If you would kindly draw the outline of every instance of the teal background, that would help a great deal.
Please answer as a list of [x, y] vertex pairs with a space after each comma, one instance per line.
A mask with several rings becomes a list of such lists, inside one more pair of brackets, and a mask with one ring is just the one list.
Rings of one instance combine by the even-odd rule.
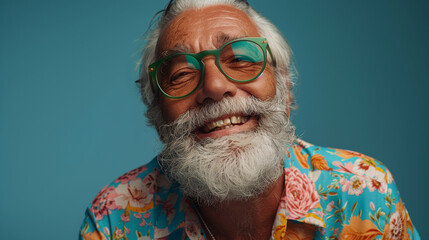
[[[135, 83], [135, 66], [141, 44], [140, 38], [154, 13], [165, 5], [167, 1], [128, 0], [124, 1], [0, 0], [0, 230], [2, 239], [76, 239], [85, 208], [100, 189], [121, 174], [150, 160], [161, 148], [155, 131], [146, 125], [143, 107]], [[422, 237], [428, 236], [427, 221], [429, 192], [427, 175], [428, 163], [429, 83], [429, 32], [428, 2], [416, 0], [401, 1], [395, 0], [331, 0], [327, 1], [305, 0], [281, 1], [268, 0], [262, 1], [250, 0], [251, 4], [276, 24], [288, 39], [293, 49], [300, 77], [295, 89], [299, 109], [292, 113], [298, 136], [315, 144], [355, 150], [377, 158], [389, 167], [395, 178], [403, 199]]]

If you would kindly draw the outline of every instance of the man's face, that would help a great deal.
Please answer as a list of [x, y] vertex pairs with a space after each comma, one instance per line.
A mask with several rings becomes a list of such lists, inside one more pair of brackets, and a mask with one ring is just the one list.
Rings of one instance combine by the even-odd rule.
[[[256, 37], [260, 36], [255, 25], [245, 13], [233, 7], [225, 5], [217, 5], [198, 9], [193, 9], [185, 11], [172, 20], [164, 30], [160, 37], [157, 48], [157, 55], [170, 50], [185, 49], [185, 51], [196, 53], [206, 50], [218, 48], [225, 43], [235, 38], [248, 37]], [[191, 109], [196, 108], [204, 102], [216, 102], [222, 100], [225, 96], [234, 97], [248, 97], [252, 95], [261, 100], [266, 100], [273, 97], [276, 93], [274, 75], [272, 67], [269, 63], [260, 77], [248, 83], [241, 83], [233, 82], [223, 75], [216, 65], [214, 56], [208, 56], [202, 60], [205, 62], [205, 69], [202, 83], [198, 89], [191, 95], [182, 99], [172, 99], [161, 95], [160, 103], [163, 116], [165, 122], [169, 123], [175, 120], [182, 114]], [[219, 137], [250, 130], [258, 126], [258, 117], [252, 116], [248, 121], [242, 124], [238, 124], [224, 129], [216, 129], [216, 131], [206, 131], [203, 127], [196, 129], [196, 135], [200, 138], [215, 137]], [[206, 122], [207, 125], [214, 121], [223, 120], [228, 118], [232, 119], [233, 116], [217, 116], [219, 117]], [[242, 116], [238, 113], [235, 117]]]
[[[205, 65], [203, 80], [198, 89], [187, 97], [175, 100], [161, 95], [160, 103], [164, 124], [160, 123], [157, 130], [165, 145], [163, 150], [158, 157], [158, 161], [169, 178], [179, 183], [184, 194], [191, 198], [208, 205], [220, 203], [227, 200], [244, 200], [257, 196], [264, 191], [283, 174], [284, 147], [292, 142], [294, 137], [294, 129], [285, 113], [286, 103], [283, 95], [275, 92], [285, 92], [280, 86], [276, 86], [273, 67], [269, 58], [264, 72], [258, 78], [246, 83], [233, 82], [223, 75], [216, 65], [214, 56], [208, 56], [202, 59]], [[230, 40], [245, 37], [260, 37], [256, 27], [246, 14], [231, 6], [220, 5], [184, 11], [170, 22], [161, 35], [157, 48], [157, 54], [163, 56], [170, 50], [198, 53], [206, 50], [217, 49]], [[235, 121], [244, 115], [244, 120], [226, 128], [225, 125], [207, 130], [209, 125], [218, 120]], [[286, 82], [287, 76], [276, 74], [280, 81]]]

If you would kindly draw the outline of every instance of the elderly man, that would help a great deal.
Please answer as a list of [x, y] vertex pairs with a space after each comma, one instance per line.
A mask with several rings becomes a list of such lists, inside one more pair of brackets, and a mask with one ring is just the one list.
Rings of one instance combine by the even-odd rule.
[[389, 171], [379, 162], [370, 157], [355, 152], [315, 146], [294, 137], [294, 129], [288, 117], [293, 100], [290, 92], [291, 78], [290, 49], [278, 30], [266, 19], [252, 9], [246, 1], [232, 0], [172, 0], [158, 18], [156, 27], [151, 31], [147, 45], [143, 52], [141, 64], [141, 90], [144, 102], [148, 105], [147, 116], [150, 123], [155, 126], [165, 147], [159, 155], [147, 164], [125, 174], [101, 190], [88, 209], [80, 234], [82, 239], [320, 239], [419, 239], [419, 235], [413, 226]]

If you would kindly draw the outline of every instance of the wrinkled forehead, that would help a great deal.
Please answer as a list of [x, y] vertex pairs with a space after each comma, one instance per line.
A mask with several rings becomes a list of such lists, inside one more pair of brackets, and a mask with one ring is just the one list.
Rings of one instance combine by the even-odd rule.
[[252, 36], [253, 37], [260, 36], [256, 26], [246, 13], [232, 6], [226, 5], [214, 5], [209, 7], [188, 9], [181, 13], [168, 23], [162, 32], [158, 41], [156, 52], [157, 56], [166, 55], [165, 52], [173, 51], [188, 52], [198, 52], [204, 50], [218, 48], [227, 42], [233, 39]]

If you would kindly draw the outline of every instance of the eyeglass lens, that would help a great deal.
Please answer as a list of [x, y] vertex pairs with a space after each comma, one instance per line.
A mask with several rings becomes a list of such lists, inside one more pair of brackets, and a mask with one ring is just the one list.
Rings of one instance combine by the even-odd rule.
[[[175, 97], [185, 96], [191, 92], [197, 87], [201, 77], [201, 66], [198, 60], [191, 55], [181, 54], [167, 59], [158, 67], [157, 74], [157, 80], [162, 90], [169, 95]], [[264, 53], [260, 46], [253, 42], [249, 41], [239, 41], [228, 44], [222, 49], [219, 56], [220, 67], [228, 77], [236, 81], [248, 81], [258, 76], [263, 71], [264, 63]]]

